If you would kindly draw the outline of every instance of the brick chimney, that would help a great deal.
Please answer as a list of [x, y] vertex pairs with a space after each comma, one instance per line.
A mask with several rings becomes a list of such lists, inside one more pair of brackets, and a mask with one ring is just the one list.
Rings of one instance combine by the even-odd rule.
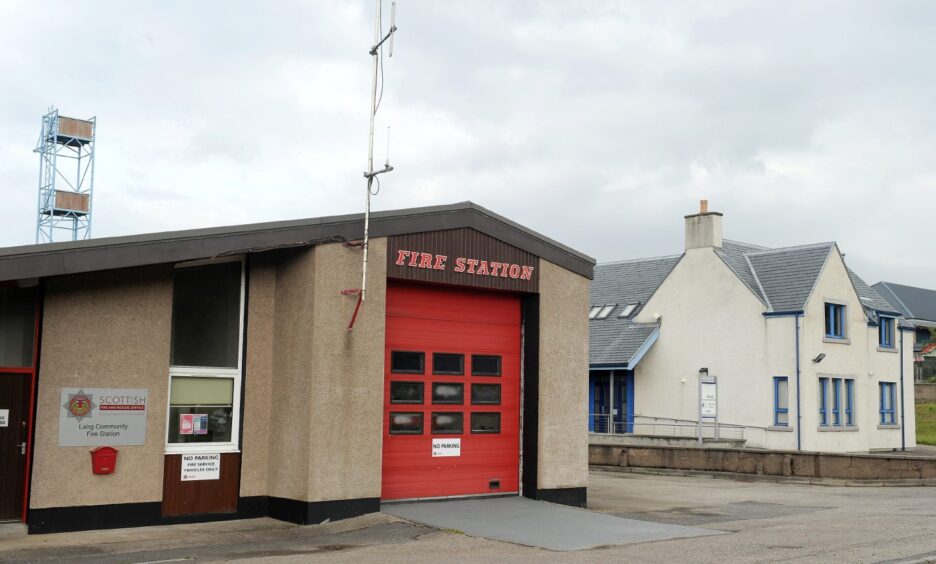
[[718, 212], [709, 212], [708, 207], [708, 200], [700, 200], [700, 208], [699, 213], [685, 216], [685, 250], [700, 248], [722, 248], [722, 214]]

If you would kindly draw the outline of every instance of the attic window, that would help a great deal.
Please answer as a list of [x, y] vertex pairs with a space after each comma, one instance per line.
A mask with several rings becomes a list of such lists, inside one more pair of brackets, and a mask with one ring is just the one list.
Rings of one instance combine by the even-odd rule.
[[620, 318], [627, 318], [631, 316], [635, 310], [639, 303], [632, 303], [626, 305], [623, 309], [619, 315]]
[[597, 306], [592, 306], [590, 311], [589, 314], [589, 320], [594, 319], [604, 306], [599, 305]]
[[614, 309], [617, 304], [612, 304], [610, 305], [606, 305], [602, 307], [595, 317], [597, 319], [603, 319], [607, 318]]

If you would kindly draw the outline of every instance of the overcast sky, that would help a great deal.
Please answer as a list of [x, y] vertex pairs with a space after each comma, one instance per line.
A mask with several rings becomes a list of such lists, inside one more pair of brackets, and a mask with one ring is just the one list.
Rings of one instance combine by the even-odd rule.
[[[384, 178], [374, 209], [391, 209], [471, 200], [603, 261], [678, 253], [683, 249], [683, 215], [696, 211], [701, 197], [724, 215], [725, 237], [774, 247], [837, 240], [850, 265], [870, 283], [885, 280], [936, 288], [936, 265], [932, 262], [936, 193], [936, 2], [761, 2], [539, 2], [399, 0], [394, 58], [385, 62], [385, 89], [378, 121], [377, 161], [383, 163], [386, 125], [391, 125], [391, 160], [396, 170]], [[53, 104], [65, 115], [98, 118], [94, 236], [103, 236], [359, 212], [363, 209], [373, 23], [374, 2], [100, 1], [0, 1], [0, 247], [34, 242], [38, 164], [34, 149], [42, 115]]]

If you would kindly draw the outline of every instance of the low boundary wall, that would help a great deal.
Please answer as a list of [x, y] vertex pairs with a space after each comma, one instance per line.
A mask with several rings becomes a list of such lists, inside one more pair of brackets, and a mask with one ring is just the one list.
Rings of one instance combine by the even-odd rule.
[[914, 387], [915, 389], [915, 400], [917, 403], [926, 402], [936, 402], [936, 384], [922, 383], [916, 383]]
[[824, 453], [676, 447], [640, 447], [591, 444], [589, 448], [589, 463], [593, 465], [732, 473], [759, 475], [858, 480], [936, 479], [936, 458], [916, 458], [883, 454], [838, 454]]

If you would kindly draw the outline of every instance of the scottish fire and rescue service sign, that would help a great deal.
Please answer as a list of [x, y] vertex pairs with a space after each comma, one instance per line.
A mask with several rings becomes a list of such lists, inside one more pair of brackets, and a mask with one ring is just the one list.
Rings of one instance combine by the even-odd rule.
[[60, 400], [59, 435], [59, 446], [114, 446], [145, 445], [146, 432], [148, 391], [144, 389], [63, 388], [62, 387]]
[[390, 278], [474, 287], [534, 293], [538, 291], [539, 258], [531, 253], [469, 228], [456, 229], [394, 236], [388, 238], [387, 272]]

